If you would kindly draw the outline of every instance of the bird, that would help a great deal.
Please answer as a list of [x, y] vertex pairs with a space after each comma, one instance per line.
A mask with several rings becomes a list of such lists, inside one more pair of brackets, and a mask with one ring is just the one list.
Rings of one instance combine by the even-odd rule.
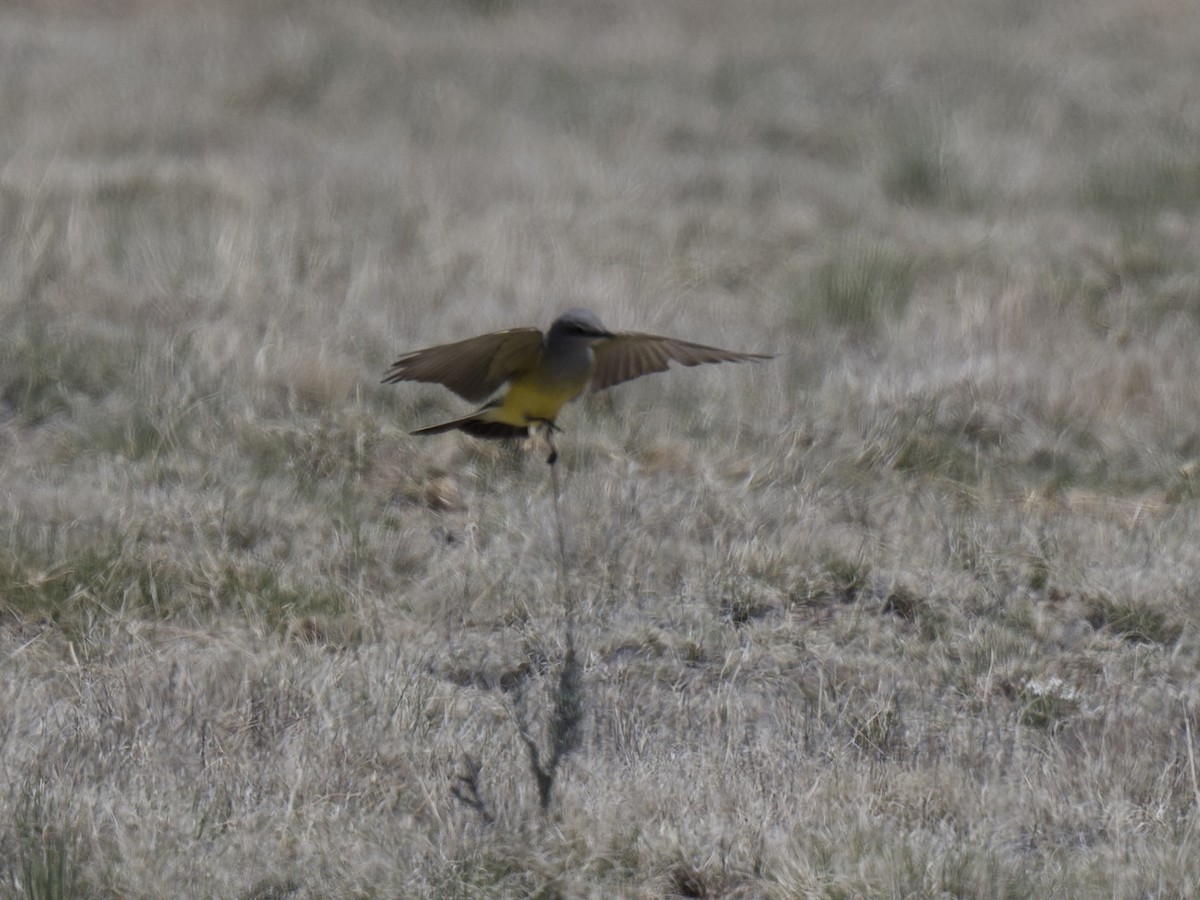
[[703, 364], [772, 359], [770, 354], [738, 352], [653, 334], [609, 331], [593, 311], [576, 307], [563, 312], [544, 333], [536, 327], [514, 328], [403, 354], [388, 368], [382, 383], [389, 384], [410, 381], [441, 384], [469, 402], [489, 401], [469, 415], [414, 430], [412, 435], [429, 435], [458, 430], [482, 439], [526, 438], [532, 429], [543, 429], [551, 451], [547, 460], [552, 465], [558, 457], [551, 435], [559, 430], [555, 421], [562, 407], [589, 389], [594, 393], [644, 375], [666, 371], [672, 361], [688, 368]]

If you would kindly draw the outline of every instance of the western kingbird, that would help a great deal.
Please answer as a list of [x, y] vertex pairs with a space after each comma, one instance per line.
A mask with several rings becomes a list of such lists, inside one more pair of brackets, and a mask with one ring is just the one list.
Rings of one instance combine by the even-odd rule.
[[[414, 430], [414, 436], [460, 430], [480, 438], [527, 437], [531, 426], [544, 426], [548, 441], [561, 407], [581, 394], [588, 385], [595, 392], [647, 374], [666, 371], [672, 361], [688, 367], [704, 364], [772, 358], [767, 354], [736, 352], [652, 334], [608, 331], [590, 309], [569, 309], [554, 321], [547, 332], [531, 327], [502, 331], [401, 355], [386, 373], [383, 383], [410, 381], [440, 383], [468, 401], [479, 402], [493, 396], [506, 383], [508, 389], [468, 416]], [[552, 442], [549, 463], [557, 458]]]

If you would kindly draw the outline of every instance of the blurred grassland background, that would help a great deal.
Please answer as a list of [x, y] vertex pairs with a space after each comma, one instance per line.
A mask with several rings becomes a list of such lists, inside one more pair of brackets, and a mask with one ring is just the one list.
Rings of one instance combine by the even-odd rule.
[[[1200, 19], [1192, 0], [956, 3], [944, 0], [285, 2], [24, 0], [0, 11], [0, 897], [1184, 897], [1200, 891], [1198, 748], [1200, 637]], [[576, 595], [582, 729], [542, 814], [527, 746], [555, 739], [554, 697], [566, 652], [547, 468], [537, 454], [454, 435], [417, 440], [407, 430], [468, 408], [443, 389], [377, 384], [398, 352], [491, 329], [548, 322], [568, 305], [589, 305], [611, 326], [778, 354], [775, 362], [660, 375], [570, 407], [560, 420], [568, 576]]]

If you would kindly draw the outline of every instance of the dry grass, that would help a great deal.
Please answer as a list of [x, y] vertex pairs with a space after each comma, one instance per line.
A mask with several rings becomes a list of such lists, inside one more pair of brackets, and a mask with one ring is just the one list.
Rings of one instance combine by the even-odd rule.
[[[1200, 23], [1190, 2], [1037, 4], [698, 2], [215, 2], [9, 3], [0, 15], [0, 794], [0, 897], [1189, 896], [1200, 891], [1198, 832], [1200, 329]], [[558, 593], [552, 496], [540, 456], [455, 435], [416, 441], [406, 430], [464, 408], [443, 390], [377, 384], [396, 352], [497, 327], [546, 322], [568, 305], [591, 305], [610, 324], [780, 354], [774, 363], [661, 376], [571, 408], [560, 440], [576, 667]], [[539, 794], [530, 748], [554, 790]]]

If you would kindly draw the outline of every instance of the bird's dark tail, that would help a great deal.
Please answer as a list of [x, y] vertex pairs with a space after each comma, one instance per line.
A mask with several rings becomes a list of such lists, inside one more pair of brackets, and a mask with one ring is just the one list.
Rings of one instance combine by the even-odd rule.
[[411, 435], [426, 435], [443, 433], [448, 431], [459, 430], [479, 438], [492, 439], [523, 438], [528, 436], [529, 430], [527, 426], [518, 426], [501, 422], [491, 421], [481, 418], [479, 412], [465, 417], [411, 431]]

